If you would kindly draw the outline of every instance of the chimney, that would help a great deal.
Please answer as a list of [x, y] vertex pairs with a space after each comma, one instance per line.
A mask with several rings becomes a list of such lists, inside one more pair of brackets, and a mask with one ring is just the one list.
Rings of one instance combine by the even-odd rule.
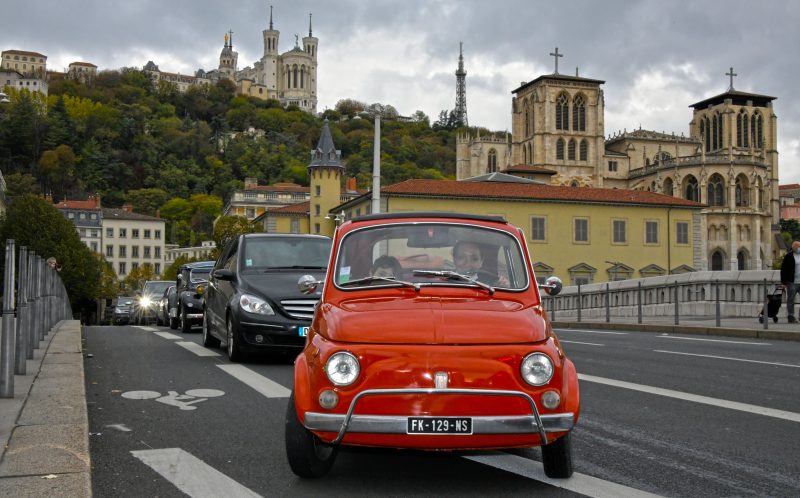
[[258, 184], [257, 178], [253, 177], [246, 177], [244, 181], [244, 189], [246, 190], [251, 189], [257, 186]]
[[94, 197], [94, 203], [96, 208], [100, 208], [101, 206], [101, 199], [99, 194], [96, 194]]
[[127, 203], [122, 206], [122, 210], [126, 211], [124, 212], [132, 213], [132, 205]]
[[160, 218], [160, 209], [157, 209], [155, 213], [155, 217], [158, 218]]
[[351, 177], [347, 179], [346, 186], [346, 191], [351, 192], [355, 192], [357, 189], [357, 182], [356, 177]]

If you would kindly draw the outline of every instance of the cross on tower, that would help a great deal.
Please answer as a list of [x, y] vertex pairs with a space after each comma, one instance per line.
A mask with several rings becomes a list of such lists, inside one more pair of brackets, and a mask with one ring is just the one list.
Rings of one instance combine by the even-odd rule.
[[559, 54], [558, 51], [558, 47], [556, 47], [554, 53], [550, 53], [549, 55], [554, 57], [555, 61], [555, 73], [553, 74], [558, 74], [558, 58], [564, 56], [563, 54]]
[[229, 30], [229, 47], [232, 48], [233, 44], [232, 45], [233, 33], [235, 33], [231, 30]]
[[726, 73], [724, 73], [730, 77], [730, 83], [729, 90], [733, 90], [734, 89], [733, 84], [733, 78], [734, 76], [738, 76], [739, 75], [733, 72], [733, 67], [730, 67], [730, 72]]

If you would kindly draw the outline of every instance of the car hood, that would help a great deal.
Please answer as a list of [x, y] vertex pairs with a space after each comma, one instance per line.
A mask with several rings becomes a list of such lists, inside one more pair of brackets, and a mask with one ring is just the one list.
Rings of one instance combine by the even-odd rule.
[[344, 342], [398, 344], [503, 344], [537, 342], [546, 339], [546, 323], [541, 306], [527, 306], [518, 301], [498, 299], [462, 298], [436, 298], [416, 297], [384, 300], [368, 299], [356, 299], [342, 302], [339, 306], [322, 304], [318, 318], [319, 332], [333, 341]]
[[299, 291], [298, 280], [305, 275], [310, 275], [319, 280], [323, 280], [325, 276], [325, 270], [275, 270], [262, 273], [252, 273], [240, 274], [241, 286], [240, 291], [245, 292], [252, 292], [276, 301], [289, 298], [300, 299], [319, 299], [321, 295], [322, 284], [314, 294], [304, 294]]

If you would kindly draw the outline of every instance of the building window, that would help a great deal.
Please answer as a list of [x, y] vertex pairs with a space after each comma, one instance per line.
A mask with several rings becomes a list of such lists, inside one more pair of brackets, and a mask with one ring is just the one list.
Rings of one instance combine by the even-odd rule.
[[143, 257], [149, 259], [151, 256], [151, 247], [149, 246], [144, 246], [143, 251]]
[[709, 182], [707, 188], [707, 201], [710, 206], [725, 206], [724, 185], [724, 179], [718, 174], [713, 174]]
[[319, 223], [315, 223], [314, 227], [315, 229], [315, 234], [319, 234], [321, 232], [320, 228], [320, 224]]
[[134, 258], [138, 258], [139, 256], [139, 246], [132, 246], [132, 252], [131, 257]]
[[573, 130], [580, 131], [586, 131], [586, 120], [585, 103], [584, 99], [581, 95], [577, 95], [573, 102]]
[[556, 99], [556, 130], [569, 130], [569, 114], [568, 116], [569, 106], [568, 97], [564, 92]]
[[580, 161], [587, 161], [588, 159], [588, 144], [586, 140], [581, 140], [580, 145], [579, 153], [579, 157]]
[[161, 238], [161, 230], [155, 230], [154, 233], [154, 237], [156, 240], [160, 240]]
[[137, 239], [139, 238], [139, 229], [132, 229], [132, 238]]
[[737, 116], [737, 147], [749, 147], [749, 117], [744, 109], [741, 109]]
[[246, 218], [251, 219], [255, 217], [255, 209], [253, 208], [246, 208]]
[[763, 148], [763, 135], [762, 118], [760, 113], [757, 110], [751, 117], [751, 124], [750, 128], [751, 136], [751, 142], [754, 147], [759, 148]]
[[608, 171], [611, 172], [617, 172], [618, 170], [618, 162], [615, 160], [613, 160], [608, 161]]
[[612, 243], [622, 244], [626, 243], [626, 222], [623, 220], [612, 220]]
[[154, 270], [155, 274], [160, 275], [161, 271], [161, 264], [159, 263], [155, 263], [154, 266]]
[[92, 236], [94, 238], [99, 237], [99, 230], [95, 229], [91, 229], [91, 238]]
[[118, 270], [119, 275], [125, 275], [126, 273], [126, 262], [119, 262], [118, 266], [119, 270], [119, 272]]
[[119, 228], [119, 237], [122, 238], [126, 238], [127, 230], [126, 228]]
[[589, 242], [588, 227], [588, 219], [582, 218], [574, 219], [574, 242]]
[[676, 240], [677, 244], [689, 244], [689, 224], [686, 222], [677, 222], [676, 227]]
[[321, 212], [321, 209], [319, 204], [315, 204], [314, 207], [315, 214], [316, 216], [320, 216]]
[[67, 218], [71, 220], [75, 218], [75, 213], [71, 212], [69, 212], [67, 216], [69, 217]]
[[531, 240], [536, 241], [546, 241], [546, 217], [533, 217], [531, 220]]
[[118, 250], [118, 256], [121, 258], [127, 257], [127, 246], [121, 245]]
[[144, 234], [144, 238], [148, 239], [151, 238], [151, 230], [147, 229], [145, 229], [143, 233]]
[[487, 173], [493, 173], [497, 171], [497, 154], [495, 149], [491, 149], [488, 153], [487, 168]]
[[91, 245], [91, 250], [94, 252], [98, 252], [98, 243], [93, 241], [90, 245]]
[[161, 257], [161, 248], [158, 246], [157, 245], [154, 249], [154, 256], [156, 259], [160, 259]]
[[645, 244], [658, 244], [658, 221], [645, 221]]
[[563, 160], [564, 158], [564, 148], [565, 144], [563, 139], [559, 138], [556, 143], [556, 159], [559, 160]]
[[291, 221], [291, 233], [295, 233], [295, 234], [300, 232], [300, 220], [294, 217]]
[[139, 266], [138, 262], [132, 262], [132, 263], [131, 267], [133, 271], [134, 270], [138, 268]]
[[700, 201], [699, 194], [699, 187], [697, 181], [695, 177], [690, 175], [686, 180], [685, 197], [688, 200], [698, 202]]
[[106, 245], [106, 252], [105, 254], [107, 258], [113, 257], [113, 245]]
[[576, 143], [574, 139], [570, 139], [568, 143], [568, 160], [570, 160], [574, 161], [576, 158]]
[[316, 185], [315, 188], [315, 196], [318, 197], [321, 195], [321, 187], [318, 185]]

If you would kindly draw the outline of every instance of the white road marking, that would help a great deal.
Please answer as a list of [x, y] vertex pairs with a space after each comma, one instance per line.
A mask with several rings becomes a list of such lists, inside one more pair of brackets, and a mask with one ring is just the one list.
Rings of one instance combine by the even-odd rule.
[[587, 333], [606, 334], [613, 335], [628, 335], [628, 333], [626, 332], [602, 331], [600, 330], [576, 329], [564, 328], [560, 328], [556, 327], [556, 331], [576, 332]]
[[760, 346], [770, 346], [770, 343], [761, 343], [745, 341], [732, 341], [728, 340], [708, 339], [699, 338], [683, 337], [672, 336], [666, 335], [659, 335], [658, 338], [662, 338], [684, 340], [688, 340], [708, 342], [728, 343], [733, 344], [742, 344]]
[[661, 388], [583, 374], [578, 374], [579, 379], [583, 381], [596, 383], [638, 391], [683, 400], [761, 415], [796, 422], [800, 422], [800, 413], [792, 412], [714, 398]]
[[484, 455], [467, 455], [463, 458], [545, 483], [552, 486], [572, 491], [584, 495], [592, 497], [653, 497], [658, 496], [608, 481], [578, 473], [567, 479], [554, 479], [546, 476], [540, 462], [515, 455], [497, 452], [492, 454]]
[[604, 344], [592, 343], [575, 341], [561, 340], [559, 340], [560, 343], [579, 344], [583, 345], [600, 346], [604, 346]]
[[131, 432], [132, 430], [124, 424], [118, 423], [120, 424], [109, 424], [104, 427], [113, 428], [123, 432]]
[[166, 339], [175, 340], [181, 339], [181, 337], [177, 335], [167, 332], [163, 332], [155, 331], [154, 334]]
[[133, 326], [133, 328], [136, 328], [147, 331], [156, 331], [159, 329], [155, 328], [146, 326]]
[[284, 398], [289, 397], [291, 391], [285, 387], [241, 365], [229, 364], [221, 364], [216, 366], [268, 398]]
[[789, 367], [794, 368], [800, 368], [800, 365], [796, 364], [790, 364], [771, 362], [737, 358], [698, 354], [681, 352], [662, 350], [653, 350], [656, 352], [671, 354], [694, 356], [710, 358], [727, 360], [753, 363], [777, 366]]
[[[198, 356], [205, 357], [212, 357], [221, 356], [220, 354], [209, 349], [199, 345], [193, 342], [185, 342], [180, 342], [174, 343], [184, 348]], [[175, 337], [179, 339], [181, 337]]]
[[233, 498], [251, 498], [261, 496], [210, 466], [191, 454], [179, 448], [158, 449], [131, 451], [131, 454], [153, 469], [184, 493], [193, 498], [216, 498], [222, 496]]

